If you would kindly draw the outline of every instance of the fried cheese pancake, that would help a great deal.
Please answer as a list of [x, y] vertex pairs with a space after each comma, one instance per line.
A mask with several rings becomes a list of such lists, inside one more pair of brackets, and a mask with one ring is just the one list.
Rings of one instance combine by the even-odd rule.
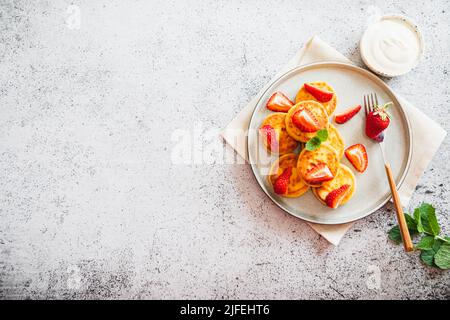
[[294, 153], [290, 153], [282, 156], [273, 164], [268, 177], [269, 182], [273, 185], [277, 179], [283, 172], [283, 171], [291, 166], [292, 170], [291, 176], [289, 180], [288, 189], [287, 193], [281, 196], [288, 197], [298, 197], [302, 195], [309, 190], [309, 186], [304, 183], [299, 174], [297, 167], [298, 156]]
[[356, 189], [356, 182], [355, 177], [352, 171], [348, 167], [343, 164], [340, 164], [337, 174], [334, 179], [323, 183], [322, 186], [316, 188], [312, 188], [313, 193], [319, 201], [326, 205], [325, 201], [329, 193], [337, 189], [346, 184], [350, 185], [350, 189], [345, 196], [340, 205], [342, 205], [349, 201], [353, 195]]
[[285, 126], [288, 133], [291, 137], [298, 141], [306, 142], [315, 136], [317, 132], [302, 132], [298, 127], [293, 124], [292, 118], [295, 113], [303, 108], [307, 109], [312, 113], [319, 123], [322, 129], [328, 127], [328, 116], [326, 111], [322, 104], [318, 102], [310, 100], [311, 101], [303, 101], [298, 103], [291, 108], [288, 112], [285, 119], [286, 123]]
[[317, 187], [321, 186], [325, 182], [317, 183], [311, 182], [308, 178], [307, 173], [312, 169], [317, 166], [321, 164], [325, 164], [329, 169], [334, 178], [335, 177], [339, 168], [339, 161], [335, 152], [332, 148], [326, 145], [321, 145], [317, 150], [311, 151], [303, 149], [298, 158], [297, 169], [300, 173], [300, 175], [305, 182], [307, 184], [313, 187]]
[[344, 154], [345, 150], [345, 144], [344, 139], [335, 126], [330, 123], [327, 129], [328, 131], [328, 139], [323, 144], [330, 146], [333, 150], [335, 150], [337, 156], [339, 160], [341, 160]]
[[[337, 98], [336, 93], [334, 90], [328, 83], [324, 82], [312, 82], [308, 84], [316, 87], [320, 89], [323, 89], [330, 92], [333, 92], [334, 94], [331, 100], [327, 102], [322, 103], [327, 112], [328, 116], [332, 116], [330, 115], [335, 111], [337, 104]], [[317, 101], [317, 99], [311, 94], [302, 86], [302, 87], [298, 92], [296, 96], [295, 103], [297, 103], [303, 101], [312, 100]]]
[[262, 123], [261, 128], [266, 125], [270, 125], [274, 130], [276, 134], [276, 138], [277, 142], [275, 145], [279, 150], [271, 150], [272, 146], [268, 143], [268, 139], [263, 137], [263, 142], [268, 151], [282, 155], [294, 151], [297, 147], [299, 143], [287, 133], [286, 128], [285, 121], [286, 113], [273, 113], [266, 118]]

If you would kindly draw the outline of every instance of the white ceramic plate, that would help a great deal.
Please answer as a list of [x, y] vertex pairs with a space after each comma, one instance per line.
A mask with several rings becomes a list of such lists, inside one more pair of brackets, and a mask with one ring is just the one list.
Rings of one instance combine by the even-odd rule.
[[349, 107], [359, 104], [363, 105], [363, 94], [377, 92], [379, 104], [391, 101], [395, 104], [389, 109], [392, 116], [391, 123], [385, 134], [385, 143], [387, 158], [391, 165], [392, 171], [398, 187], [402, 184], [408, 170], [412, 153], [412, 135], [408, 118], [393, 92], [386, 84], [373, 74], [368, 71], [352, 65], [333, 62], [322, 62], [299, 67], [289, 71], [271, 84], [261, 97], [254, 110], [249, 124], [248, 147], [248, 158], [257, 181], [266, 194], [281, 208], [287, 212], [306, 221], [323, 224], [339, 224], [353, 221], [364, 217], [372, 213], [384, 205], [391, 197], [380, 148], [377, 143], [366, 137], [364, 130], [365, 120], [364, 107], [353, 119], [342, 125], [334, 124], [334, 115], [329, 119], [340, 132], [344, 138], [346, 147], [360, 142], [365, 145], [368, 153], [369, 163], [368, 169], [363, 173], [358, 173], [344, 156], [341, 162], [353, 170], [356, 178], [357, 188], [355, 194], [349, 202], [335, 210], [329, 208], [320, 203], [310, 191], [298, 198], [284, 198], [275, 194], [267, 178], [269, 163], [277, 160], [277, 155], [264, 159], [265, 149], [258, 137], [258, 129], [265, 118], [273, 112], [266, 109], [266, 104], [272, 93], [278, 91], [285, 93], [291, 100], [295, 100], [296, 93], [305, 82], [322, 81], [328, 82], [336, 91], [338, 103], [335, 113], [339, 113]]

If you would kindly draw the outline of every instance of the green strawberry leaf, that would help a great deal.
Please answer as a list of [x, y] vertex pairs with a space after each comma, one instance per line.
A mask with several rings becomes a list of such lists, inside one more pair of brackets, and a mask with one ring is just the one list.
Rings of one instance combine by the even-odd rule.
[[434, 237], [432, 236], [424, 236], [419, 242], [416, 246], [418, 249], [423, 250], [430, 250], [433, 248], [434, 242]]
[[434, 265], [434, 261], [435, 251], [433, 250], [423, 250], [420, 255], [420, 259], [427, 265], [429, 266], [433, 266]]
[[442, 269], [450, 269], [450, 244], [448, 243], [443, 243], [440, 247], [438, 251], [436, 253], [434, 257], [434, 261], [437, 266]]
[[306, 143], [306, 150], [311, 151], [313, 151], [319, 148], [321, 144], [321, 140], [317, 137], [315, 137], [311, 139]]
[[322, 129], [317, 132], [316, 136], [321, 142], [325, 142], [328, 138], [328, 131], [326, 129]]

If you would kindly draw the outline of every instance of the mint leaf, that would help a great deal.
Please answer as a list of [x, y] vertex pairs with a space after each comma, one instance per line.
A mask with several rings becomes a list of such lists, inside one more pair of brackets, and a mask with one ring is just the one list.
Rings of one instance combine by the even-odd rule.
[[437, 266], [442, 269], [450, 269], [450, 244], [448, 243], [443, 243], [440, 247], [438, 251], [436, 253], [434, 257], [434, 261]]
[[435, 208], [431, 205], [427, 203], [423, 203], [420, 208], [421, 212], [425, 212], [423, 213], [426, 214], [429, 225], [434, 236], [435, 235], [439, 235], [440, 231], [440, 227], [435, 213]]
[[400, 230], [398, 225], [394, 227], [389, 231], [389, 239], [390, 239], [396, 243], [398, 244], [402, 242], [402, 240]]
[[306, 150], [311, 151], [313, 151], [319, 148], [321, 144], [321, 140], [317, 137], [315, 137], [311, 139], [306, 143]]
[[411, 234], [416, 234], [418, 230], [417, 229], [417, 224], [415, 220], [412, 216], [408, 214], [403, 214], [405, 215], [405, 219], [409, 230]]
[[437, 239], [435, 239], [433, 244], [432, 249], [428, 250], [423, 250], [421, 253], [420, 257], [423, 262], [429, 266], [435, 266], [435, 261], [434, 261], [436, 253], [440, 250], [441, 247], [443, 242], [441, 240]]
[[434, 262], [435, 251], [433, 250], [425, 250], [420, 253], [420, 258], [426, 265], [430, 266], [433, 266]]
[[322, 129], [317, 132], [316, 136], [321, 142], [325, 142], [328, 138], [328, 131], [326, 129]]
[[[417, 234], [417, 226], [416, 222], [413, 217], [408, 214], [404, 214], [410, 234], [411, 235]], [[402, 242], [402, 239], [399, 227], [398, 225], [394, 227], [389, 231], [389, 239], [390, 239], [398, 244]]]
[[[413, 215], [405, 214], [406, 222], [411, 235], [420, 234], [423, 236], [414, 248], [421, 250], [420, 258], [425, 265], [436, 267], [443, 269], [450, 269], [450, 237], [448, 236], [439, 235], [441, 230], [436, 215], [435, 209], [431, 204], [423, 203], [413, 211]], [[402, 243], [402, 238], [398, 224], [389, 231], [389, 238], [396, 243]]]
[[306, 144], [306, 149], [309, 151], [313, 151], [319, 148], [322, 142], [325, 142], [328, 138], [328, 132], [326, 129], [322, 129], [322, 130], [317, 131], [316, 136], [310, 139]]
[[437, 239], [436, 238], [433, 245], [433, 249], [436, 253], [439, 250], [443, 242], [441, 240]]
[[420, 219], [423, 229], [422, 233], [423, 232], [430, 233], [428, 234], [438, 235], [440, 231], [440, 227], [437, 221], [436, 215], [435, 212], [435, 208], [431, 205], [427, 203], [422, 203], [420, 207], [418, 208], [420, 213]]
[[420, 208], [416, 208], [414, 211], [414, 217], [417, 227], [417, 231], [421, 233], [423, 233], [425, 231], [423, 226], [422, 224]]
[[434, 242], [434, 237], [432, 236], [424, 236], [419, 242], [416, 246], [418, 249], [425, 250], [430, 250], [433, 248]]

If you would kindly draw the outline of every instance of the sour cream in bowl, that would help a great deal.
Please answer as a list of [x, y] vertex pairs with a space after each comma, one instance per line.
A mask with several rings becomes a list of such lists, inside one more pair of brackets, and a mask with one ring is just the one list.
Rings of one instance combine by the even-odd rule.
[[423, 38], [418, 28], [412, 21], [405, 17], [396, 15], [382, 16], [377, 22], [370, 25], [364, 33], [360, 43], [360, 50], [363, 61], [371, 70], [378, 74], [383, 76], [392, 77], [404, 74], [408, 72], [416, 66], [420, 60], [424, 50]]

